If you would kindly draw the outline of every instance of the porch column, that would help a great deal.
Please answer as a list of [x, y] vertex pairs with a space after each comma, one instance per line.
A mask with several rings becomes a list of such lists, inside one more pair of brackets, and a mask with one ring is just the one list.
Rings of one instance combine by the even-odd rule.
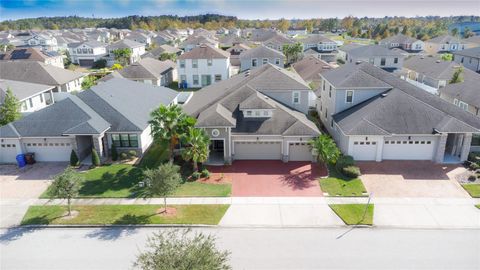
[[103, 157], [104, 156], [102, 142], [102, 137], [104, 136], [92, 136], [93, 144], [93, 145], [95, 149], [99, 155], [99, 157]]
[[72, 148], [79, 157], [80, 153], [78, 151], [78, 145], [76, 136], [73, 136], [71, 141], [72, 147]]
[[462, 162], [468, 159], [468, 156], [470, 152], [471, 143], [472, 139], [472, 134], [470, 133], [465, 133], [464, 136], [463, 142], [461, 150], [460, 161], [462, 161]]
[[382, 137], [375, 142], [377, 142], [376, 155], [376, 162], [381, 162], [383, 158], [383, 150], [384, 142], [384, 138]]
[[447, 140], [448, 134], [446, 133], [442, 133], [440, 136], [438, 144], [437, 149], [435, 156], [435, 160], [433, 160], [437, 163], [443, 163]]

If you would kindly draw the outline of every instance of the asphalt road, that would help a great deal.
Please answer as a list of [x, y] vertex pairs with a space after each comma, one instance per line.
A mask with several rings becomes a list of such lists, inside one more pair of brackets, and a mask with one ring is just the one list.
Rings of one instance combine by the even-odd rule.
[[[381, 229], [317, 229], [298, 228], [293, 229], [243, 228], [206, 228], [198, 230], [218, 236], [219, 248], [231, 250], [231, 263], [234, 269], [455, 269], [480, 269], [480, 230], [415, 230]], [[160, 228], [146, 228], [128, 229], [122, 228], [108, 229], [72, 228], [50, 229], [18, 229], [0, 230], [0, 269], [130, 269], [135, 257], [142, 248], [148, 235]]]

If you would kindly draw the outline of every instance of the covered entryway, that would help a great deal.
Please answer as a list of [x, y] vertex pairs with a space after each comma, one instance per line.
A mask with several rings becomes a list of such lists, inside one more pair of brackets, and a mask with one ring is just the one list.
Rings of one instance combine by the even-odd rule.
[[69, 161], [72, 148], [71, 139], [69, 138], [57, 138], [53, 139], [38, 139], [24, 140], [24, 145], [26, 152], [31, 152], [35, 153], [35, 160], [43, 162], [64, 161]]
[[312, 153], [311, 148], [307, 142], [290, 142], [289, 145], [289, 153], [288, 151], [289, 157], [289, 161], [311, 161], [312, 159]]
[[94, 63], [94, 60], [92, 59], [79, 59], [79, 65], [81, 66], [88, 67], [92, 67]]
[[223, 139], [211, 139], [209, 147], [209, 156], [207, 161], [206, 164], [211, 165], [224, 165], [225, 163], [225, 158], [224, 160], [225, 154], [225, 143]]
[[396, 139], [385, 139], [383, 150], [383, 159], [386, 160], [432, 160], [434, 155], [435, 149], [435, 140], [433, 139], [404, 140]]
[[369, 161], [376, 160], [377, 144], [375, 141], [355, 141], [354, 140], [352, 149], [351, 154], [355, 160], [360, 160]]
[[249, 141], [234, 141], [234, 158], [237, 160], [280, 160], [282, 157], [281, 142], [271, 141], [267, 142]]
[[17, 147], [19, 147], [15, 142], [11, 142], [7, 140], [6, 140], [0, 143], [0, 163], [16, 163]]

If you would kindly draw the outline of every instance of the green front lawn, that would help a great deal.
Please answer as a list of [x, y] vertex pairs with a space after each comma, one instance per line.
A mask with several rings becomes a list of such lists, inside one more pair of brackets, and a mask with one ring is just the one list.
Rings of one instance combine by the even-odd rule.
[[217, 225], [230, 205], [171, 205], [167, 207], [174, 207], [177, 211], [176, 216], [165, 216], [157, 215], [156, 211], [164, 205], [87, 205], [83, 206], [73, 206], [72, 209], [79, 212], [77, 216], [71, 219], [62, 219], [67, 210], [67, 206], [30, 206], [21, 223], [22, 225], [55, 224], [64, 224], [69, 225], [78, 224], [99, 225], [114, 224], [118, 225], [135, 224], [198, 224]]
[[471, 197], [476, 198], [480, 198], [480, 184], [462, 184], [462, 187], [469, 193]]
[[186, 182], [179, 186], [172, 196], [175, 197], [193, 197], [197, 196], [212, 197], [229, 197], [231, 194], [231, 184], [214, 184], [195, 182]]
[[480, 204], [478, 205], [475, 206], [480, 209]]
[[154, 142], [144, 154], [140, 162], [139, 167], [146, 168], [155, 168], [165, 162], [169, 159], [168, 143], [169, 142], [165, 141], [160, 143]]
[[344, 176], [336, 170], [334, 166], [329, 166], [329, 173], [330, 173], [328, 178], [323, 178], [319, 180], [322, 191], [327, 193], [331, 196], [354, 197], [363, 197], [368, 196], [363, 194], [367, 192], [361, 180], [357, 178], [352, 179]]
[[[334, 212], [348, 225], [373, 225], [373, 221], [374, 205], [370, 205], [362, 204], [333, 204], [329, 205]], [[364, 212], [367, 208], [366, 213]]]

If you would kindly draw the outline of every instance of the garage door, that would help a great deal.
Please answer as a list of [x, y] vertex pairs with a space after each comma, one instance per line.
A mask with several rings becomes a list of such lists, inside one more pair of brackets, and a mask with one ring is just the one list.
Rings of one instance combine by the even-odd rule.
[[289, 161], [310, 161], [312, 160], [312, 156], [311, 149], [308, 143], [304, 142], [300, 143], [296, 142], [298, 143], [289, 143]]
[[434, 140], [385, 140], [383, 148], [383, 159], [390, 160], [432, 160], [434, 155], [435, 145]]
[[234, 142], [234, 154], [235, 152], [234, 158], [238, 160], [278, 160], [282, 158], [281, 151], [281, 142]]
[[376, 160], [377, 144], [376, 142], [366, 141], [354, 141], [353, 144], [352, 152], [351, 154], [355, 160]]
[[15, 143], [11, 142], [3, 142], [1, 143], [0, 144], [0, 163], [15, 163], [16, 161], [17, 150], [17, 146]]
[[93, 66], [94, 60], [92, 59], [80, 59], [79, 61], [79, 65], [82, 66], [86, 66], [90, 67]]
[[27, 152], [34, 152], [36, 161], [50, 162], [51, 161], [69, 161], [72, 148], [70, 141], [66, 139], [64, 140], [49, 140], [46, 142], [40, 140], [38, 141], [25, 142], [25, 148]]

